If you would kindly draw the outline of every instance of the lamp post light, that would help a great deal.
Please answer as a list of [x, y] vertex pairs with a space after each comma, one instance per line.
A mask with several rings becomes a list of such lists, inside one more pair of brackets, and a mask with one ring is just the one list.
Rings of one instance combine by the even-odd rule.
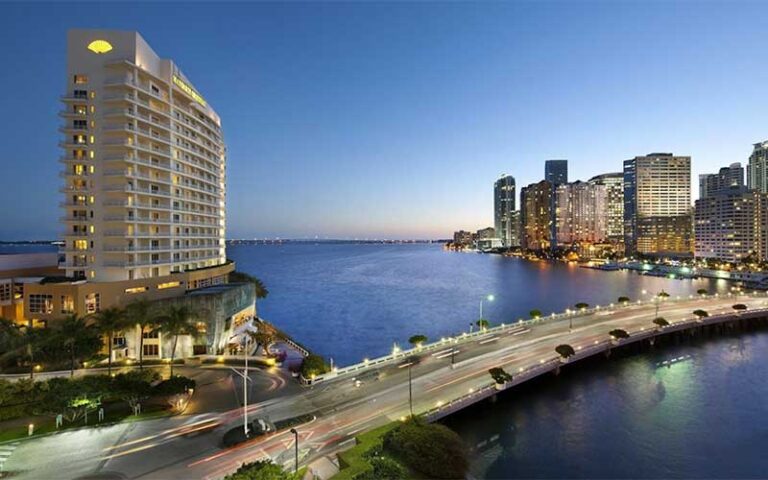
[[290, 431], [294, 436], [294, 449], [295, 465], [294, 472], [297, 473], [298, 471], [298, 440], [299, 442], [298, 432], [295, 428], [291, 428]]
[[479, 318], [481, 319], [485, 318], [483, 316], [483, 304], [484, 300], [493, 301], [495, 297], [491, 294], [488, 295], [480, 299], [480, 306], [479, 310], [480, 316]]

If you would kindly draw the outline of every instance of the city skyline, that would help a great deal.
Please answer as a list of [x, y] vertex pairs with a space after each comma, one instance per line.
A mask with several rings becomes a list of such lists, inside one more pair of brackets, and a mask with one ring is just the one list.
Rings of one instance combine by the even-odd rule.
[[[230, 5], [202, 16], [195, 5], [181, 11], [169, 5], [157, 5], [157, 12], [173, 12], [188, 29], [169, 29], [157, 19], [146, 18], [140, 6], [106, 5], [95, 8], [79, 5], [4, 6], [4, 39], [17, 47], [7, 54], [11, 63], [29, 65], [28, 69], [10, 69], [3, 80], [11, 110], [20, 113], [5, 125], [12, 138], [41, 138], [20, 145], [1, 165], [14, 171], [0, 185], [2, 203], [11, 204], [23, 197], [28, 209], [5, 211], [0, 240], [57, 239], [59, 120], [52, 100], [65, 93], [61, 76], [66, 30], [80, 26], [137, 30], [163, 55], [176, 58], [227, 120], [224, 125], [229, 152], [228, 237], [341, 238], [447, 238], [458, 224], [473, 229], [493, 225], [493, 199], [487, 185], [504, 172], [514, 176], [519, 188], [542, 179], [545, 159], [568, 158], [571, 181], [621, 169], [622, 161], [651, 151], [672, 151], [692, 157], [692, 184], [696, 189], [698, 176], [734, 162], [746, 164], [753, 145], [765, 139], [754, 99], [768, 70], [753, 61], [760, 36], [737, 26], [766, 14], [745, 3], [736, 9], [714, 4], [687, 8], [684, 4], [647, 6], [594, 4], [594, 9], [553, 4], [476, 6], [312, 5], [300, 12], [290, 5]], [[566, 71], [571, 82], [547, 81], [548, 71]], [[655, 36], [672, 24], [680, 30], [675, 38]], [[204, 34], [190, 33], [205, 20]], [[661, 79], [651, 73], [663, 67], [667, 73]], [[624, 29], [631, 28], [638, 38], [628, 39]], [[33, 26], [36, 36], [25, 35]]]

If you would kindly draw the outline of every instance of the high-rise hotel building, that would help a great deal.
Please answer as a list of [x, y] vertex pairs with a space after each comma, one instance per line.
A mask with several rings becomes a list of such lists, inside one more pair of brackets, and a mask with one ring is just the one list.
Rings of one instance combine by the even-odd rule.
[[[139, 299], [155, 302], [158, 308], [182, 303], [198, 314], [199, 326], [206, 334], [199, 338], [180, 341], [180, 355], [223, 352], [236, 330], [255, 315], [254, 290], [251, 284], [229, 284], [229, 275], [236, 267], [225, 258], [226, 151], [219, 117], [199, 91], [173, 61], [159, 57], [137, 32], [102, 30], [73, 30], [68, 33], [67, 70], [61, 112], [62, 240], [58, 275], [54, 264], [50, 269], [13, 267], [0, 272], [0, 308], [16, 321], [42, 326], [72, 314], [87, 316], [109, 307], [123, 307]], [[168, 353], [168, 339], [129, 328], [112, 346], [116, 358], [137, 357], [139, 340], [144, 335], [144, 356], [162, 357]], [[13, 291], [13, 298], [2, 293]]]
[[63, 97], [62, 119], [63, 211], [65, 268], [67, 276], [97, 281], [113, 281], [152, 278], [225, 263], [225, 177], [226, 151], [218, 115], [173, 61], [159, 57], [136, 32], [75, 30], [69, 32], [66, 93]]

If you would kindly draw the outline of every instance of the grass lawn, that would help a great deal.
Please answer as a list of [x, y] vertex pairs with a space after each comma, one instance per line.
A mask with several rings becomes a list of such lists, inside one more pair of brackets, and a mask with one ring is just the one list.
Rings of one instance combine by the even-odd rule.
[[[105, 419], [100, 423], [95, 423], [98, 417], [96, 412], [89, 414], [89, 422], [86, 426], [83, 419], [73, 423], [65, 422], [62, 427], [57, 430], [55, 427], [55, 419], [46, 417], [41, 421], [40, 417], [36, 417], [34, 432], [34, 436], [46, 434], [53, 432], [85, 427], [94, 427], [110, 425], [125, 422], [125, 423], [145, 420], [163, 417], [171, 415], [171, 410], [158, 407], [145, 410], [137, 416], [131, 415], [126, 412], [105, 412]], [[28, 438], [28, 425], [19, 425], [19, 426], [0, 429], [0, 443], [15, 440]]]

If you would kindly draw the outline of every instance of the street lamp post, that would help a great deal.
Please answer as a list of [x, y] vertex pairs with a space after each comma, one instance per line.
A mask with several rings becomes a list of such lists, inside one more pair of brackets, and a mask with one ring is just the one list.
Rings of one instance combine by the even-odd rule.
[[493, 301], [495, 297], [491, 294], [488, 295], [480, 299], [480, 306], [479, 310], [480, 316], [479, 318], [481, 319], [485, 318], [483, 316], [483, 304], [484, 300]]
[[245, 356], [244, 367], [243, 390], [244, 403], [243, 407], [244, 425], [244, 432], [247, 439], [249, 432], [248, 423], [248, 381], [249, 377], [248, 366], [248, 358], [249, 354], [248, 347], [250, 335], [246, 331], [245, 346], [245, 350], [244, 352]]
[[409, 404], [410, 414], [412, 418], [414, 416], [413, 409], [413, 402], [412, 381], [412, 363], [408, 365], [409, 385]]
[[295, 465], [294, 472], [297, 473], [298, 471], [298, 440], [299, 442], [298, 432], [295, 428], [291, 428], [290, 431], [294, 436], [294, 449]]
[[244, 423], [243, 427], [245, 436], [247, 439], [249, 434], [248, 417], [248, 401], [247, 397], [248, 389], [248, 383], [250, 380], [248, 373], [248, 343], [249, 337], [246, 333], [245, 346], [244, 372], [242, 372], [232, 367], [229, 368], [241, 377], [243, 382], [243, 419]]

